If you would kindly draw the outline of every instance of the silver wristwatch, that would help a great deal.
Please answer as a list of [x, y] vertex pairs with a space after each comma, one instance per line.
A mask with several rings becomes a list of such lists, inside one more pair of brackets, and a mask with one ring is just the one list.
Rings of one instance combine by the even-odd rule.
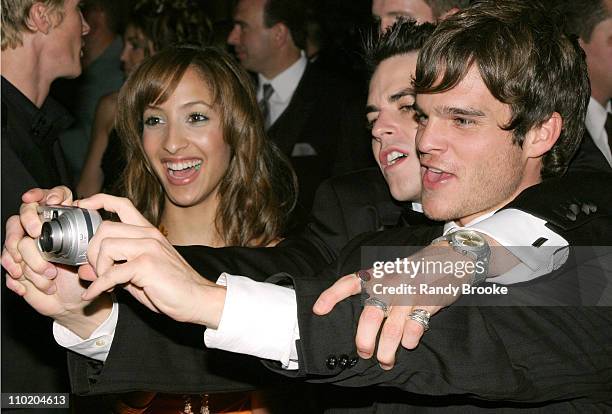
[[476, 264], [471, 285], [477, 285], [485, 281], [489, 272], [489, 262], [491, 251], [487, 240], [479, 233], [473, 230], [461, 229], [435, 239], [432, 244], [442, 241], [447, 241], [454, 251], [473, 259]]

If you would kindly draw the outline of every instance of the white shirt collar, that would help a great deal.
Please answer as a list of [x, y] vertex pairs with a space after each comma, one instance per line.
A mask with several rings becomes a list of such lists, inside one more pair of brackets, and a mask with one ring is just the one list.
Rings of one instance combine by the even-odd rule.
[[604, 130], [607, 116], [608, 113], [612, 113], [612, 102], [608, 101], [608, 102], [605, 108], [597, 101], [592, 97], [590, 97], [585, 122], [586, 127], [589, 133], [592, 137], [596, 138], [600, 136]]
[[454, 221], [450, 221], [445, 223], [444, 228], [443, 235], [446, 235], [452, 231], [458, 229], [463, 228], [467, 228], [492, 216], [498, 211], [496, 210], [491, 212], [484, 214], [476, 218], [464, 226], [460, 225]]
[[423, 213], [423, 208], [421, 203], [417, 202], [412, 202], [412, 209], [413, 211]]
[[276, 95], [279, 100], [283, 102], [288, 102], [291, 98], [306, 68], [307, 60], [304, 51], [301, 51], [300, 58], [289, 67], [272, 79], [268, 79], [258, 73], [259, 86], [258, 84], [258, 99], [263, 95], [263, 85], [267, 83], [271, 84], [274, 90], [273, 96]]

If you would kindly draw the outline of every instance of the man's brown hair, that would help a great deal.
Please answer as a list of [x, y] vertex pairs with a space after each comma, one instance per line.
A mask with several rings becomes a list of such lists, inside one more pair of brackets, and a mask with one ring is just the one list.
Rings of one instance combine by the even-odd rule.
[[521, 146], [526, 133], [546, 121], [555, 111], [561, 115], [563, 122], [561, 133], [556, 143], [543, 158], [541, 174], [542, 178], [563, 175], [581, 140], [584, 130], [584, 120], [590, 93], [590, 88], [584, 54], [575, 37], [565, 34], [550, 11], [537, 1], [505, 0], [503, 2], [484, 1], [458, 13], [439, 24], [431, 39], [422, 48], [417, 62], [415, 88], [417, 94], [428, 94], [444, 92], [453, 88], [462, 80], [473, 65], [477, 67], [485, 85], [496, 99], [510, 106], [511, 118], [507, 125], [499, 126], [505, 130], [513, 131], [513, 141]]
[[36, 3], [42, 3], [47, 6], [50, 13], [54, 13], [56, 18], [61, 19], [63, 16], [62, 11], [65, 0], [1, 0], [1, 38], [1, 49], [4, 50], [7, 48], [16, 48], [22, 45], [22, 32], [29, 32], [27, 24], [31, 7]]

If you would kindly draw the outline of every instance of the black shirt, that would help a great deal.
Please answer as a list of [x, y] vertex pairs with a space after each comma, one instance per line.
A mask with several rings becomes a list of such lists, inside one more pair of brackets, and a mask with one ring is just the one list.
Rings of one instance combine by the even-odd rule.
[[[51, 99], [47, 99], [40, 109], [2, 76], [1, 82], [2, 132], [1, 138], [2, 230], [2, 242], [4, 243], [5, 224], [8, 217], [19, 212], [22, 193], [34, 187], [48, 188], [61, 184], [70, 184], [57, 137], [59, 132], [71, 123], [71, 118], [65, 110]], [[51, 321], [35, 312], [23, 299], [7, 289], [2, 282], [2, 392], [69, 392], [64, 350], [56, 345], [51, 334]], [[48, 410], [48, 412], [67, 412], [68, 410]]]
[[59, 132], [69, 126], [72, 119], [67, 111], [49, 97], [39, 109], [32, 102], [8, 81], [3, 76], [1, 82], [2, 132], [2, 225], [4, 234], [4, 224], [9, 216], [17, 213], [21, 202], [21, 194], [33, 187], [49, 188], [62, 184], [67, 185], [71, 184], [59, 143], [57, 140]]

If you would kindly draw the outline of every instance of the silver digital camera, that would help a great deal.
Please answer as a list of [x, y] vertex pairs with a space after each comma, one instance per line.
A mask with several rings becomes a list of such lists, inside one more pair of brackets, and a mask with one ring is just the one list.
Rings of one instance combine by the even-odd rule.
[[102, 221], [100, 214], [95, 210], [90, 210], [73, 207], [47, 206], [38, 208], [38, 213], [43, 223], [40, 237], [38, 239], [38, 247], [45, 259], [52, 262], [70, 265], [79, 265], [87, 263], [87, 252], [88, 244]]

